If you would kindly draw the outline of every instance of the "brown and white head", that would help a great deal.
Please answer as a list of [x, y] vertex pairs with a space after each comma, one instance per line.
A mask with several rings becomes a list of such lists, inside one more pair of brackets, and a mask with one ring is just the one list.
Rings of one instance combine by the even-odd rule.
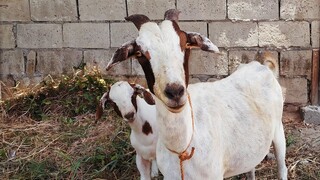
[[145, 100], [147, 104], [151, 105], [155, 104], [154, 100], [150, 92], [149, 92], [141, 86], [137, 84], [129, 84], [128, 82], [124, 81], [120, 81], [110, 86], [109, 91], [103, 94], [98, 105], [96, 113], [96, 120], [101, 118], [103, 110], [106, 106], [107, 105], [111, 105], [117, 114], [117, 115], [121, 117], [126, 121], [130, 123], [131, 123], [136, 119], [137, 109], [138, 111], [137, 100], [137, 96], [141, 97]]
[[107, 71], [116, 64], [131, 57], [135, 57], [141, 65], [145, 75], [149, 89], [159, 100], [163, 102], [166, 108], [170, 111], [176, 113], [182, 110], [187, 101], [187, 94], [186, 89], [188, 85], [188, 79], [189, 75], [188, 68], [188, 61], [191, 47], [200, 47], [201, 50], [212, 52], [219, 52], [218, 48], [206, 37], [198, 33], [182, 31], [178, 26], [177, 22], [180, 11], [173, 9], [171, 9], [165, 12], [165, 20], [158, 24], [154, 22], [150, 22], [149, 18], [145, 15], [137, 14], [126, 17], [125, 19], [134, 23], [139, 30], [139, 34], [137, 38], [124, 44], [119, 48], [118, 48], [107, 66]]

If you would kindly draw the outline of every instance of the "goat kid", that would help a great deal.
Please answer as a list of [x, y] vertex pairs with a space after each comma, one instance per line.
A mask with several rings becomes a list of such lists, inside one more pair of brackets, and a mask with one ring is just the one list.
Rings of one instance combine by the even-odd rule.
[[[177, 23], [179, 11], [175, 10], [168, 10], [165, 15], [165, 20], [158, 24], [151, 22], [148, 17], [138, 14], [129, 16], [125, 20], [132, 21], [139, 30], [139, 35], [135, 40], [125, 43], [117, 50], [107, 66], [107, 70], [116, 64], [134, 56], [143, 68], [149, 89], [155, 96], [159, 134], [157, 149], [157, 163], [165, 179], [222, 179], [250, 171], [254, 172], [254, 168], [262, 161], [269, 151], [272, 142], [274, 146], [277, 160], [279, 179], [287, 179], [287, 169], [285, 163], [285, 137], [282, 123], [283, 99], [281, 88], [277, 80], [275, 70], [272, 66], [262, 65], [255, 61], [241, 67], [227, 78], [211, 83], [200, 83], [188, 85], [188, 63], [191, 47], [198, 46], [201, 50], [218, 53], [218, 49], [209, 39], [197, 33], [184, 32], [179, 27]], [[276, 67], [276, 62], [272, 61], [274, 67]]]
[[[153, 177], [158, 176], [158, 168], [156, 162], [156, 147], [158, 136], [158, 131], [156, 127], [156, 109], [154, 104], [154, 100], [151, 94], [147, 91], [141, 86], [137, 84], [130, 84], [125, 81], [119, 81], [112, 85], [107, 93], [104, 93], [97, 108], [96, 119], [100, 119], [106, 102], [112, 105], [117, 114], [125, 120], [129, 125], [131, 129], [130, 140], [132, 145], [136, 151], [136, 164], [141, 176], [141, 180], [149, 180]], [[143, 98], [139, 97], [142, 96]]]

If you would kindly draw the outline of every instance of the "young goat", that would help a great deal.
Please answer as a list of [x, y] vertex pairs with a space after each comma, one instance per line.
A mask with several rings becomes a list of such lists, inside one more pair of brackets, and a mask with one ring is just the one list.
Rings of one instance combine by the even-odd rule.
[[[118, 115], [128, 122], [131, 129], [130, 140], [132, 145], [136, 151], [136, 164], [140, 173], [142, 180], [149, 180], [153, 177], [158, 176], [158, 168], [156, 162], [156, 147], [158, 136], [156, 125], [156, 110], [152, 96], [149, 92], [139, 85], [135, 84], [130, 84], [124, 81], [119, 81], [112, 85], [107, 93], [104, 94], [101, 99], [98, 107], [96, 115], [96, 119], [100, 119], [106, 102], [112, 104], [114, 109]], [[140, 95], [144, 97], [144, 99], [140, 97]]]
[[157, 163], [165, 179], [219, 179], [219, 180], [246, 172], [252, 171], [254, 176], [254, 168], [262, 161], [269, 151], [271, 143], [274, 145], [278, 167], [278, 179], [287, 179], [287, 169], [285, 163], [285, 137], [282, 122], [283, 100], [281, 88], [273, 71], [277, 70], [277, 63], [273, 60], [263, 65], [255, 61], [241, 67], [227, 78], [211, 83], [200, 83], [188, 85], [188, 62], [191, 47], [196, 46], [205, 51], [214, 52], [219, 52], [218, 48], [207, 38], [197, 33], [182, 32], [177, 23], [179, 11], [175, 10], [168, 10], [165, 15], [165, 20], [158, 24], [151, 22], [148, 17], [139, 14], [128, 16], [126, 20], [132, 21], [139, 30], [139, 35], [135, 40], [125, 43], [115, 53], [108, 65], [107, 70], [116, 64], [127, 59], [132, 56], [136, 57], [144, 71], [150, 91], [155, 95], [159, 136], [157, 147]]

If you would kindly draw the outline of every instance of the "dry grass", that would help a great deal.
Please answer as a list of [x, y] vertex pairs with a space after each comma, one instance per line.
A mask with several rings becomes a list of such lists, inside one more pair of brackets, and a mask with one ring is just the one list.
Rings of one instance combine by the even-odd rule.
[[[12, 97], [0, 104], [0, 179], [94, 179], [98, 178], [107, 179], [138, 179], [139, 177], [135, 163], [135, 153], [129, 142], [129, 127], [115, 115], [111, 109], [106, 110], [104, 118], [96, 123], [94, 119], [95, 105], [102, 94], [113, 81], [102, 77], [98, 72], [81, 70], [71, 76], [55, 80], [49, 78], [40, 85], [30, 89], [5, 88], [6, 97]], [[290, 179], [320, 179], [320, 127], [315, 127], [306, 126], [298, 120], [299, 116], [293, 117], [294, 121], [287, 118], [292, 116], [285, 115], [285, 128], [287, 140], [287, 162]], [[257, 168], [256, 175], [258, 179], [276, 179], [276, 167], [275, 160], [264, 160]], [[243, 179], [242, 175], [231, 179]]]
[[94, 117], [97, 101], [106, 90], [113, 80], [102, 78], [99, 72], [92, 70], [90, 71], [82, 70], [77, 72], [72, 76], [68, 76], [54, 80], [50, 78], [39, 85], [31, 89], [7, 88], [5, 90], [6, 96], [10, 98], [0, 104], [0, 179], [91, 179], [95, 178], [116, 179], [132, 179], [137, 177], [137, 170], [132, 165], [135, 161], [135, 154], [131, 146], [128, 142], [129, 136], [129, 127], [110, 110], [108, 108], [102, 121], [95, 122]]

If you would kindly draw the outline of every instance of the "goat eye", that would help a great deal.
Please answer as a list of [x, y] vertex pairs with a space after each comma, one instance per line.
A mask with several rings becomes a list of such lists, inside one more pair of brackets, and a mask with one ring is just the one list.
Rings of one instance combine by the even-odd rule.
[[141, 57], [142, 55], [141, 51], [137, 51], [135, 54], [136, 57]]

